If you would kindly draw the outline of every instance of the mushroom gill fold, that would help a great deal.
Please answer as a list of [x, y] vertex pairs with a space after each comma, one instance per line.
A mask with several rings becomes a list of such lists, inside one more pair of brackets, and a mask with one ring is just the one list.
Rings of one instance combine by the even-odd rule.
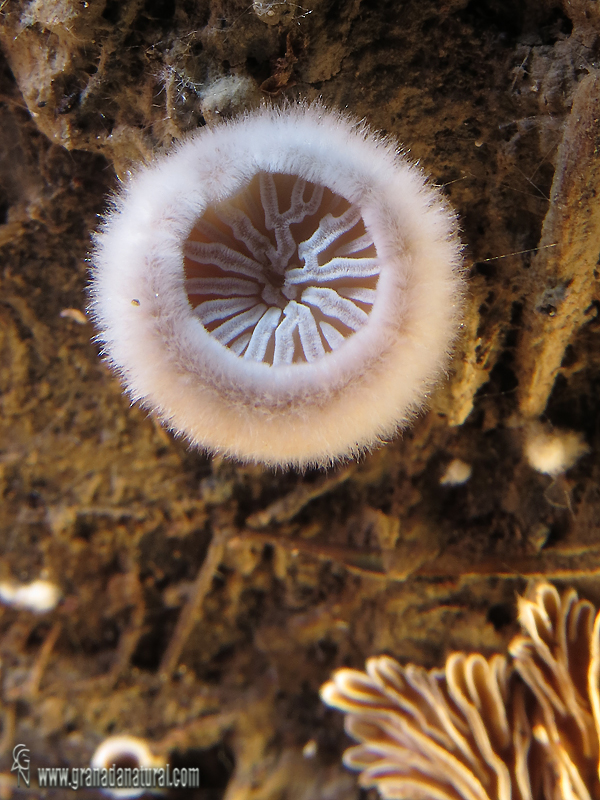
[[321, 692], [326, 703], [346, 712], [345, 731], [360, 744], [347, 750], [344, 756], [346, 766], [361, 771], [361, 786], [376, 786], [383, 798], [431, 798], [437, 800], [487, 800], [492, 797], [507, 800], [514, 796], [529, 800], [532, 796], [523, 766], [531, 738], [525, 714], [523, 692], [514, 692], [514, 680], [505, 657], [497, 655], [488, 660], [479, 654], [453, 653], [447, 660], [445, 670], [427, 670], [414, 665], [401, 666], [394, 659], [384, 656], [368, 660], [365, 673], [347, 669], [339, 670]]
[[184, 259], [187, 295], [196, 315], [213, 337], [245, 359], [276, 366], [315, 361], [337, 348], [365, 324], [375, 300], [379, 266], [372, 235], [367, 232], [359, 209], [330, 190], [295, 176], [262, 172], [234, 197], [207, 211], [196, 223], [184, 246]]
[[598, 650], [599, 616], [591, 603], [579, 599], [574, 589], [567, 589], [561, 597], [555, 587], [546, 583], [535, 586], [527, 596], [518, 600], [519, 619], [523, 632], [514, 638], [509, 647], [516, 670], [535, 696], [536, 704], [532, 725], [535, 738], [544, 749], [549, 774], [545, 780], [551, 785], [546, 797], [566, 797], [583, 800], [600, 797], [600, 784], [598, 780], [599, 742], [599, 673]]
[[510, 656], [454, 653], [447, 658], [444, 670], [428, 670], [411, 664], [403, 666], [387, 655], [368, 659], [365, 672], [340, 668], [321, 689], [323, 702], [346, 713], [345, 730], [358, 743], [344, 752], [344, 765], [360, 772], [360, 785], [376, 788], [385, 800], [597, 800], [600, 796], [598, 775], [600, 706], [600, 614], [571, 588], [560, 595], [553, 586], [540, 582], [518, 601], [521, 634], [515, 636], [509, 647]]

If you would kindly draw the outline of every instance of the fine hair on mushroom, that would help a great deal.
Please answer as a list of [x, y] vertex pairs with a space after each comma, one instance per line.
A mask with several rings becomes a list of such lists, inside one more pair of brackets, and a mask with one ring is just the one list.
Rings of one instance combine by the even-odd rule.
[[447, 366], [451, 347], [458, 331], [463, 291], [463, 276], [456, 218], [439, 191], [400, 153], [396, 142], [372, 132], [366, 125], [316, 103], [262, 108], [192, 134], [169, 154], [139, 169], [115, 197], [96, 238], [92, 258], [91, 307], [105, 356], [120, 375], [131, 398], [156, 412], [165, 424], [200, 448], [244, 460], [284, 466], [326, 465], [339, 458], [352, 456], [392, 436], [413, 416]]
[[411, 664], [403, 666], [387, 655], [368, 659], [365, 672], [345, 668], [337, 671], [321, 690], [322, 701], [346, 713], [345, 730], [358, 743], [344, 752], [345, 765], [361, 772], [360, 783], [366, 788], [375, 787], [386, 800], [580, 800], [600, 798], [600, 615], [589, 601], [581, 600], [572, 588], [561, 594], [549, 583], [537, 583], [518, 601], [520, 632], [509, 645], [509, 656], [451, 653], [443, 670], [428, 670]]

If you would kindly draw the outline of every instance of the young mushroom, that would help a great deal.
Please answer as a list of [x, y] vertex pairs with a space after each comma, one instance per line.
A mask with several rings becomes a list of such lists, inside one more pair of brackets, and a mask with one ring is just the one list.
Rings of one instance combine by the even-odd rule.
[[[157, 789], [156, 772], [164, 769], [164, 760], [153, 754], [146, 740], [128, 735], [121, 734], [109, 736], [101, 742], [92, 755], [90, 766], [92, 771], [97, 771], [103, 779], [100, 785], [104, 794], [112, 798], [136, 798], [164, 794], [159, 785]], [[138, 773], [135, 780], [124, 781], [125, 772]]]
[[96, 240], [92, 260], [91, 307], [106, 357], [119, 373], [131, 397], [156, 412], [168, 426], [205, 450], [272, 465], [326, 464], [357, 453], [389, 437], [408, 422], [446, 366], [458, 328], [463, 285], [456, 217], [437, 190], [398, 152], [397, 143], [371, 132], [365, 125], [315, 104], [261, 109], [195, 133], [166, 157], [140, 169], [114, 200]]
[[555, 478], [563, 474], [577, 463], [580, 458], [590, 453], [590, 448], [581, 434], [575, 431], [556, 429], [536, 423], [532, 423], [527, 428], [525, 433], [524, 450], [526, 458], [532, 468], [539, 472]]

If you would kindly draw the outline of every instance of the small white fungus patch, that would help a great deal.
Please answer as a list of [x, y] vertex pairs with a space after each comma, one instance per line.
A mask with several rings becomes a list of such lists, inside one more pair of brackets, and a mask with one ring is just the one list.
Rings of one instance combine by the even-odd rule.
[[531, 467], [540, 472], [555, 477], [567, 471], [584, 455], [591, 450], [581, 434], [574, 431], [547, 429], [538, 424], [530, 427], [526, 432], [524, 449], [526, 457]]
[[472, 465], [469, 464], [459, 459], [454, 459], [449, 464], [439, 481], [440, 485], [449, 486], [455, 486], [464, 484], [469, 480], [472, 474]]
[[43, 613], [53, 610], [61, 599], [61, 592], [58, 586], [46, 580], [36, 580], [27, 584], [20, 584], [9, 581], [0, 582], [0, 602], [14, 607], [20, 610], [27, 610], [37, 613]]

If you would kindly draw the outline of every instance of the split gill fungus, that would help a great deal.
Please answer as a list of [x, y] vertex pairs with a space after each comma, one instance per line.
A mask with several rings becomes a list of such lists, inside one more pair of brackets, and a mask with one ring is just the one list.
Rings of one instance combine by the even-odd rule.
[[598, 800], [600, 796], [599, 764], [600, 704], [600, 614], [571, 588], [560, 595], [551, 584], [538, 583], [518, 603], [521, 632], [509, 645], [510, 656], [452, 653], [443, 670], [428, 670], [412, 664], [403, 667], [391, 657], [383, 656], [368, 659], [365, 672], [340, 668], [320, 692], [325, 703], [344, 712], [346, 733], [359, 743], [345, 751], [344, 764], [360, 773], [360, 785], [366, 788], [375, 787], [385, 800]]
[[287, 466], [325, 465], [373, 446], [406, 425], [445, 368], [458, 327], [463, 290], [461, 252], [455, 214], [415, 166], [399, 153], [397, 143], [371, 132], [367, 126], [316, 104], [276, 108], [265, 107], [191, 135], [170, 154], [139, 170], [115, 198], [96, 239], [92, 258], [91, 307], [104, 353], [121, 378], [132, 399], [155, 411], [165, 424], [202, 449], [248, 461]]

